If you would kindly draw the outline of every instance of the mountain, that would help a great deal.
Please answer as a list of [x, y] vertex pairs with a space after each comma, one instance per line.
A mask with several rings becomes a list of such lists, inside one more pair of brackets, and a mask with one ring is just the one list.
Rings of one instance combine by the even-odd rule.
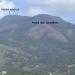
[[52, 71], [53, 72], [58, 71], [56, 70], [65, 71], [68, 66], [68, 65], [75, 64], [75, 45], [74, 47], [75, 41], [75, 25], [67, 22], [62, 19], [58, 17], [45, 14], [42, 14], [31, 17], [25, 16], [19, 16], [13, 15], [15, 16], [9, 15], [0, 20], [0, 45], [1, 43], [0, 50], [1, 55], [0, 58], [1, 61], [0, 70], [14, 70], [18, 69], [27, 70], [42, 70], [46, 72]]

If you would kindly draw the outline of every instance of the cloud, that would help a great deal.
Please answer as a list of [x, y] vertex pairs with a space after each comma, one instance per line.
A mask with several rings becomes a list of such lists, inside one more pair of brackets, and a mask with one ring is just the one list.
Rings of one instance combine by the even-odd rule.
[[49, 2], [49, 0], [28, 0], [26, 1], [30, 4], [45, 4]]
[[26, 14], [26, 15], [31, 16], [37, 15], [40, 14], [49, 14], [49, 13], [39, 8], [35, 8], [31, 7]]
[[2, 11], [1, 9], [4, 8], [10, 8], [8, 9], [13, 8], [15, 8], [15, 6], [13, 2], [11, 1], [5, 0], [1, 0], [0, 3], [0, 19], [1, 18], [4, 16], [9, 14], [7, 10], [7, 13], [6, 11]]
[[45, 6], [43, 5], [48, 6], [48, 8], [52, 8], [52, 10], [54, 10], [66, 12], [75, 11], [75, 0], [25, 0], [29, 3], [27, 4], [35, 5], [39, 5], [37, 6], [41, 5]]
[[64, 11], [65, 12], [75, 11], [75, 7], [74, 9], [75, 5], [75, 0], [55, 0], [50, 4], [53, 4], [53, 8]]

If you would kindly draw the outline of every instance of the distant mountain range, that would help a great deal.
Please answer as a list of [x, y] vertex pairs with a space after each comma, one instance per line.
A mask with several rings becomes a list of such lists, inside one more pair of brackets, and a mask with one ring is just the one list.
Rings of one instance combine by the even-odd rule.
[[[52, 16], [44, 14], [40, 14], [33, 17], [25, 16], [19, 16], [13, 15], [15, 16], [9, 15], [0, 20], [0, 70], [10, 70], [20, 69], [18, 68], [25, 70], [30, 70], [35, 69], [47, 71], [56, 71], [57, 69], [62, 71], [62, 69], [65, 70], [64, 67], [67, 68], [68, 65], [75, 64], [75, 25], [67, 22], [60, 18], [55, 16]], [[52, 23], [52, 22], [56, 22], [57, 23]], [[39, 24], [37, 23], [35, 22], [39, 22]], [[31, 23], [34, 22], [36, 23]], [[48, 22], [50, 23], [45, 23]]]

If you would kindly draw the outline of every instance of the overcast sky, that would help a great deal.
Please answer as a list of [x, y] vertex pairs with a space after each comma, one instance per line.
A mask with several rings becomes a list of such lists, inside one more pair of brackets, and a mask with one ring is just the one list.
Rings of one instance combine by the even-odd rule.
[[[48, 14], [61, 17], [64, 19], [73, 23], [75, 23], [75, 0], [0, 0], [0, 9], [3, 8], [19, 8], [20, 9], [19, 13], [20, 15], [33, 16], [39, 14]], [[4, 12], [0, 10], [0, 18], [6, 15], [8, 15], [8, 12]]]

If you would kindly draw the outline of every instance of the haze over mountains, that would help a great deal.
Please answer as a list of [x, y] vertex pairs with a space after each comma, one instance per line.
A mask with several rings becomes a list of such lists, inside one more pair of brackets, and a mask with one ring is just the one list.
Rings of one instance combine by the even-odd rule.
[[[14, 16], [11, 15], [7, 16], [0, 20], [0, 54], [1, 52], [0, 59], [3, 61], [0, 61], [0, 69], [7, 70], [13, 69], [12, 70], [20, 68], [21, 69], [26, 70], [39, 69], [47, 71], [51, 70], [52, 71], [56, 71], [57, 69], [62, 70], [63, 68], [63, 72], [65, 70], [64, 67], [67, 68], [68, 65], [75, 64], [75, 45], [74, 47], [75, 41], [75, 25], [67, 22], [60, 18], [55, 16], [52, 16], [44, 14], [40, 14], [33, 17], [25, 16], [18, 16], [14, 15]], [[36, 21], [43, 22], [54, 22], [52, 21], [59, 22], [56, 24], [34, 24], [31, 22], [38, 22]]]

